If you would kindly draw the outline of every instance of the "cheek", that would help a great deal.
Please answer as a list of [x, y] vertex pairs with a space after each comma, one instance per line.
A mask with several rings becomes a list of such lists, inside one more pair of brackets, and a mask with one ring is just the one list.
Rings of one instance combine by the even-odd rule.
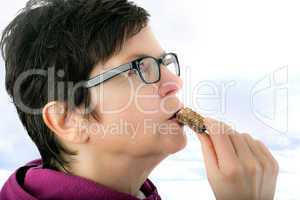
[[[123, 81], [121, 82], [123, 83], [113, 85], [109, 83], [105, 85], [100, 86], [91, 91], [92, 100], [92, 104], [97, 111], [102, 115], [117, 114], [124, 112], [125, 110], [129, 108], [134, 100], [134, 87], [132, 83], [127, 83]], [[119, 86], [114, 86], [117, 85]]]
[[152, 119], [158, 121], [159, 121], [159, 117], [158, 117], [161, 110], [160, 109], [160, 97], [158, 94], [158, 88], [155, 84], [147, 85], [143, 84], [136, 88], [134, 96], [134, 100], [132, 105], [136, 110], [142, 117], [142, 118], [147, 119]]
[[139, 81], [133, 81], [131, 87], [128, 83], [126, 87], [119, 88], [113, 91], [115, 92], [109, 94], [111, 95], [106, 95], [103, 102], [103, 110], [111, 110], [110, 114], [117, 114], [119, 118], [125, 119], [139, 121], [139, 122], [145, 119], [156, 119], [161, 111], [160, 106], [160, 98], [158, 94], [158, 89], [155, 84], [149, 85], [144, 84]]
[[108, 84], [103, 86], [96, 91], [93, 91], [93, 99], [97, 104], [96, 109], [100, 115], [101, 123], [106, 124], [106, 126], [118, 125], [121, 132], [126, 132], [126, 134], [136, 138], [139, 137], [152, 137], [156, 132], [156, 127], [162, 119], [160, 105], [160, 98], [158, 94], [158, 87], [154, 84], [150, 85], [146, 85], [142, 83], [134, 78], [131, 83], [124, 84], [124, 80], [120, 86], [120, 87], [113, 86], [113, 87]]
[[130, 96], [131, 95], [128, 95], [127, 91], [123, 91], [116, 95], [112, 96], [109, 98], [104, 98], [106, 99], [101, 102], [100, 101], [99, 106], [98, 108], [102, 114], [118, 114], [123, 112], [130, 108], [132, 100]]

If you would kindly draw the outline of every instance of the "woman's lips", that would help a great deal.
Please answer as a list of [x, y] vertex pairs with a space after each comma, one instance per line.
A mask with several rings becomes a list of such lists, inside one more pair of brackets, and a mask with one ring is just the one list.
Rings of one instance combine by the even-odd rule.
[[176, 112], [169, 118], [167, 119], [169, 120], [177, 118], [176, 117], [176, 115], [178, 111]]
[[180, 122], [176, 119], [177, 113], [181, 110], [182, 110], [183, 107], [182, 107], [176, 111], [168, 120], [178, 124], [178, 125], [182, 127], [183, 125], [184, 127], [184, 124]]
[[184, 124], [180, 122], [176, 119], [176, 117], [172, 118], [169, 120], [175, 123], [176, 123], [182, 127], [184, 126]]
[[168, 118], [168, 120], [175, 119], [176, 119], [176, 116], [178, 112], [184, 108], [184, 107], [182, 104], [179, 109], [174, 113], [173, 114], [173, 115]]

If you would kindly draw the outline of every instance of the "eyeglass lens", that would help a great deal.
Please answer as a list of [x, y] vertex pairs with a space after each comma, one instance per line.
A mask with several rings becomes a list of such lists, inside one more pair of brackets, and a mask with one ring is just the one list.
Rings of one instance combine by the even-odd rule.
[[[159, 71], [160, 69], [156, 60], [150, 57], [149, 58], [145, 58], [140, 61], [139, 65], [141, 74], [143, 79], [148, 83], [156, 82], [159, 78]], [[164, 57], [163, 62], [162, 64], [171, 72], [177, 75], [179, 75], [179, 66], [177, 60], [175, 56], [171, 54], [169, 54]]]

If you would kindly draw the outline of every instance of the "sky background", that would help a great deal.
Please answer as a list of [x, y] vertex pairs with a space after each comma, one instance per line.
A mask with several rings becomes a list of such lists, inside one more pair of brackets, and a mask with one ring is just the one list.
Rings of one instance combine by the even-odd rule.
[[[163, 0], [159, 1], [143, 0], [138, 0], [137, 3], [147, 9], [152, 16], [150, 22], [154, 32], [166, 51], [173, 51], [178, 54], [183, 74], [184, 88], [178, 95], [184, 103], [207, 116], [214, 117], [233, 125], [238, 131], [250, 133], [254, 137], [261, 140], [269, 147], [275, 158], [279, 161], [280, 171], [277, 184], [276, 199], [285, 200], [300, 199], [300, 193], [298, 188], [300, 177], [300, 129], [298, 125], [300, 110], [300, 57], [300, 2], [296, 0], [254, 0], [250, 1], [238, 0], [197, 0]], [[190, 130], [186, 129], [188, 144], [184, 150], [170, 157], [161, 163], [153, 172], [150, 177], [155, 182], [162, 197], [168, 200], [191, 199], [197, 196], [202, 199], [215, 199], [206, 177], [200, 143]], [[18, 119], [14, 108], [4, 89], [5, 66], [0, 58], [0, 109], [2, 113], [0, 120], [0, 187], [15, 168], [39, 156], [37, 150], [27, 135]], [[1, 1], [0, 12], [0, 30], [2, 31], [7, 24], [25, 4], [25, 0]]]

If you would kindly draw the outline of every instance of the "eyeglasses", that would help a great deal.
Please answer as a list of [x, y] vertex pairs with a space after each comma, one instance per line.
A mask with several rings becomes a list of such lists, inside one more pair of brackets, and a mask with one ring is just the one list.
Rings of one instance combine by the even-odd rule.
[[96, 86], [126, 71], [133, 70], [137, 71], [142, 81], [147, 84], [152, 84], [160, 81], [161, 75], [161, 64], [167, 68], [171, 72], [180, 77], [180, 68], [177, 55], [174, 53], [165, 53], [158, 59], [151, 56], [145, 56], [137, 59], [129, 63], [121, 65], [103, 73], [96, 76], [84, 82], [84, 87], [88, 88]]

